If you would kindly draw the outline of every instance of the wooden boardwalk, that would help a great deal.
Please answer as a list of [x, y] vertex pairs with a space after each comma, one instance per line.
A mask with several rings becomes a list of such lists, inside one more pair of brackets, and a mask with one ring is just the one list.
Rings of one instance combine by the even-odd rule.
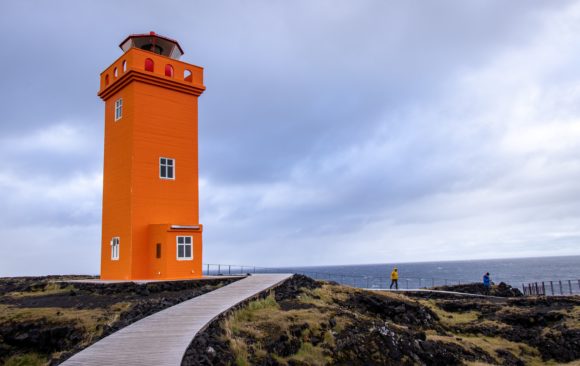
[[186, 350], [195, 335], [202, 330], [215, 318], [239, 303], [275, 286], [292, 276], [292, 274], [256, 274], [235, 282], [216, 290], [183, 302], [142, 319], [104, 338], [73, 356], [60, 365], [66, 366], [79, 365], [119, 366], [138, 365], [143, 366], [150, 365], [161, 366], [166, 365], [179, 366]]

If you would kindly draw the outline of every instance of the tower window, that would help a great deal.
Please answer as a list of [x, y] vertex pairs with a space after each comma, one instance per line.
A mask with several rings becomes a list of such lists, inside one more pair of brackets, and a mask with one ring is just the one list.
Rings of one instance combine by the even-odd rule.
[[175, 163], [174, 159], [161, 157], [160, 159], [159, 172], [160, 178], [165, 179], [175, 179]]
[[146, 59], [145, 60], [145, 71], [148, 71], [153, 72], [154, 70], [154, 61], [152, 59], [148, 58]]
[[174, 76], [174, 71], [172, 65], [168, 64], [166, 64], [165, 67], [165, 76], [172, 77]]
[[116, 121], [122, 118], [122, 114], [123, 102], [122, 98], [120, 98], [115, 101], [115, 121]]
[[156, 258], [159, 259], [161, 258], [161, 243], [157, 243], [156, 246]]
[[119, 260], [120, 238], [118, 237], [113, 237], [111, 241], [111, 260]]
[[177, 260], [189, 260], [193, 259], [192, 250], [192, 237], [190, 236], [177, 236]]

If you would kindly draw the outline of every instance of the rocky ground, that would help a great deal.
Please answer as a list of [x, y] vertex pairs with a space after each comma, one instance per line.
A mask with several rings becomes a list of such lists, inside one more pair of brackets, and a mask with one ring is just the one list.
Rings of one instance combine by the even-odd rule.
[[486, 295], [502, 297], [521, 297], [523, 296], [522, 292], [518, 289], [510, 286], [503, 282], [502, 282], [497, 285], [492, 286], [488, 289], [481, 283], [472, 283], [459, 285], [447, 286], [442, 286], [433, 288], [434, 290], [451, 291], [474, 294]]
[[[318, 282], [302, 276], [295, 276], [277, 289], [222, 316], [194, 339], [183, 361], [183, 365], [441, 365], [507, 365], [580, 364], [580, 297], [536, 298], [511, 297], [500, 299], [418, 293], [384, 293], [363, 291], [330, 283]], [[494, 294], [518, 296], [516, 292], [504, 284], [493, 288]], [[475, 284], [463, 290], [474, 292], [479, 284]]]
[[94, 278], [85, 276], [51, 276], [45, 277], [0, 278], [0, 365], [36, 365], [57, 364], [101, 338], [150, 314], [233, 282], [235, 279], [221, 279], [197, 281], [176, 281], [139, 285], [134, 283], [96, 284], [61, 282], [76, 279]]

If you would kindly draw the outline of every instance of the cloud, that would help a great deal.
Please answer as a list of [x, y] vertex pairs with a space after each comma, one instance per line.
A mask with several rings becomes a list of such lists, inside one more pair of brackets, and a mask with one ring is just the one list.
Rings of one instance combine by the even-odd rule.
[[[379, 256], [379, 261], [441, 259], [576, 253], [579, 227], [577, 223], [579, 190], [575, 184], [580, 176], [580, 147], [578, 143], [578, 73], [570, 67], [577, 63], [578, 54], [556, 52], [560, 47], [570, 50], [578, 49], [578, 32], [570, 30], [567, 26], [576, 27], [579, 11], [577, 5], [559, 13], [549, 13], [539, 21], [539, 31], [526, 42], [498, 52], [487, 62], [453, 73], [437, 95], [410, 101], [398, 108], [384, 108], [381, 117], [364, 126], [368, 133], [363, 140], [352, 139], [346, 143], [336, 143], [336, 150], [319, 155], [309, 154], [293, 164], [284, 178], [258, 188], [261, 194], [256, 193], [254, 185], [223, 186], [250, 199], [246, 214], [255, 220], [244, 220], [246, 227], [236, 227], [236, 232], [244, 232], [236, 246], [245, 248], [242, 255], [249, 261], [270, 247], [292, 247], [298, 252], [314, 253], [304, 258], [295, 253], [283, 253], [275, 256], [280, 264], [308, 264], [347, 262], [355, 259], [364, 263]], [[565, 79], [551, 77], [559, 67], [569, 70]], [[228, 234], [218, 236], [221, 245], [226, 245]], [[273, 241], [261, 240], [255, 229]], [[227, 218], [233, 221], [237, 215], [234, 210]], [[556, 31], [550, 25], [563, 23]], [[217, 180], [205, 184], [221, 186]], [[560, 33], [562, 28], [568, 30], [563, 38]], [[268, 222], [267, 228], [254, 224]], [[557, 248], [548, 251], [555, 242]], [[268, 231], [276, 227], [275, 234]]]
[[[290, 265], [427, 260], [578, 253], [580, 153], [580, 70], [580, 8], [576, 2], [494, 1], [387, 2], [320, 1], [186, 4], [169, 0], [162, 9], [147, 1], [136, 4], [62, 2], [50, 5], [21, 2], [8, 5], [0, 15], [0, 31], [10, 35], [4, 45], [18, 56], [0, 59], [4, 74], [0, 103], [4, 116], [0, 122], [0, 266], [5, 274], [53, 272], [98, 272], [103, 105], [96, 95], [99, 72], [121, 54], [115, 45], [128, 34], [153, 30], [179, 40], [186, 52], [184, 60], [204, 66], [207, 90], [200, 99], [201, 221], [204, 225], [204, 261], [265, 265]], [[15, 242], [31, 242], [32, 254], [25, 256], [8, 249]], [[73, 265], [62, 259], [63, 252], [86, 257]]]

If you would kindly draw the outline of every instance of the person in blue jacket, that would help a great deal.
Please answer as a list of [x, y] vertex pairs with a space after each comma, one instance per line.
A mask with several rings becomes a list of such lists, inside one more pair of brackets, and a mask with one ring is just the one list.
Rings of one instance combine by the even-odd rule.
[[490, 287], [491, 285], [490, 274], [488, 271], [483, 277], [483, 284], [485, 288], [486, 293], [489, 293]]

